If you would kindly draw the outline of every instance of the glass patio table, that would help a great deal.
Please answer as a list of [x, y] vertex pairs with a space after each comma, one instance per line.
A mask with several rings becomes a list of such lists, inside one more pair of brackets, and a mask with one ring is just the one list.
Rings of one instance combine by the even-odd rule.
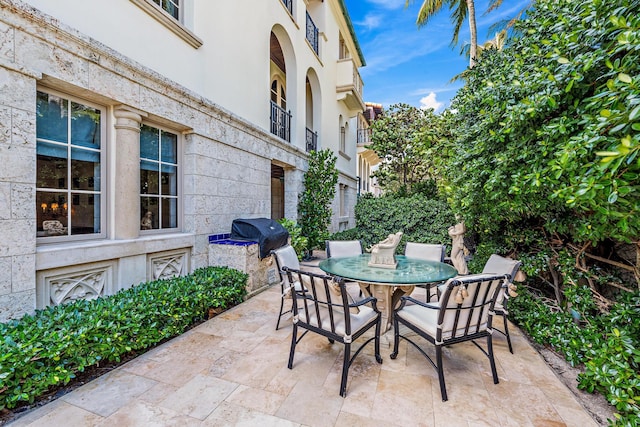
[[339, 258], [329, 258], [319, 262], [319, 268], [327, 273], [357, 282], [365, 295], [377, 298], [377, 307], [382, 315], [382, 325], [384, 332], [390, 328], [391, 312], [398, 302], [401, 296], [412, 292], [417, 284], [425, 284], [442, 282], [458, 274], [457, 270], [449, 264], [412, 258], [396, 254], [397, 267], [395, 269], [369, 266], [370, 254], [364, 254], [356, 256]]

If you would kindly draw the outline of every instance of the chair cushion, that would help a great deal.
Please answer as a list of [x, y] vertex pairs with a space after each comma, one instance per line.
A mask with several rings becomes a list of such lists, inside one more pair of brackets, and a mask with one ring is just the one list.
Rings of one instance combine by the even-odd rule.
[[328, 251], [333, 259], [334, 258], [346, 257], [355, 256], [362, 254], [362, 247], [360, 241], [356, 240], [349, 241], [328, 241], [327, 244]]
[[[358, 314], [350, 313], [351, 333], [354, 334], [362, 329], [367, 324], [378, 315], [371, 307], [361, 306]], [[322, 322], [322, 326], [318, 321], [315, 310], [309, 310], [309, 319], [307, 319], [307, 313], [303, 307], [298, 310], [299, 321], [327, 330], [331, 329], [330, 323], [329, 310], [325, 308], [320, 309], [320, 315]], [[345, 318], [344, 313], [342, 310], [334, 308], [333, 312], [334, 316], [335, 328], [334, 332], [339, 335], [344, 336], [345, 334]]]
[[[435, 338], [437, 334], [438, 325], [437, 325], [439, 310], [426, 308], [416, 304], [417, 305], [406, 305], [403, 309], [398, 311], [397, 315], [401, 318], [416, 326], [427, 334]], [[453, 322], [449, 319], [445, 319], [445, 323], [442, 332], [442, 339], [446, 340], [453, 337], [452, 328]], [[465, 328], [466, 322], [458, 323], [460, 327], [456, 331], [455, 336], [460, 336], [465, 335]], [[480, 325], [479, 331], [486, 329], [487, 326], [486, 322]], [[469, 333], [474, 333], [478, 331], [470, 330]], [[429, 305], [437, 305], [433, 303]]]

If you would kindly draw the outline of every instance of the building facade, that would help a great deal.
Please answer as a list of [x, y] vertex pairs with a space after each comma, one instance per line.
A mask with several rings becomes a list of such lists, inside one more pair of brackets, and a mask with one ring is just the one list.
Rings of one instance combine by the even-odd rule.
[[358, 195], [368, 193], [379, 196], [381, 192], [376, 180], [371, 174], [381, 162], [380, 158], [375, 151], [371, 149], [372, 139], [371, 140], [372, 132], [371, 125], [376, 118], [383, 114], [383, 106], [377, 103], [365, 102], [365, 110], [362, 114], [358, 114], [357, 154]]
[[113, 0], [106, 2], [95, 0], [0, 0], [0, 187], [0, 199], [5, 207], [0, 217], [0, 321], [71, 300], [111, 294], [144, 281], [187, 273], [208, 264], [209, 236], [229, 232], [233, 218], [297, 218], [297, 202], [309, 150], [330, 148], [338, 158], [339, 181], [333, 206], [332, 232], [352, 227], [358, 182], [356, 169], [358, 116], [364, 109], [361, 80], [357, 69], [365, 64], [343, 0]]

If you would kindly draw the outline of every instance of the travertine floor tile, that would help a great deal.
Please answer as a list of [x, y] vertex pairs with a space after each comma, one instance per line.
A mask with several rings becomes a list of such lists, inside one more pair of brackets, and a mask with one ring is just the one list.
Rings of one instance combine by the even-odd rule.
[[338, 418], [344, 399], [339, 394], [339, 390], [333, 388], [330, 389], [307, 383], [303, 381], [299, 381], [276, 413], [276, 416], [293, 422], [312, 427], [333, 426]]
[[158, 383], [151, 379], [140, 376], [130, 374], [121, 370], [116, 370], [96, 379], [64, 396], [61, 399], [68, 403], [96, 414], [106, 417], [110, 415], [136, 398], [140, 395]]
[[[11, 426], [275, 426], [373, 426], [555, 427], [598, 426], [517, 328], [509, 325], [515, 354], [509, 353], [505, 337], [494, 334], [494, 350], [500, 383], [493, 384], [489, 362], [485, 355], [470, 342], [444, 348], [444, 368], [449, 401], [442, 402], [436, 371], [416, 349], [401, 339], [397, 358], [392, 361], [393, 330], [383, 336], [381, 348], [382, 364], [376, 362], [372, 343], [356, 357], [350, 369], [345, 399], [339, 396], [339, 389], [344, 347], [312, 333], [307, 334], [296, 347], [293, 369], [287, 369], [292, 330], [291, 319], [285, 320], [279, 331], [275, 331], [281, 289], [276, 285], [233, 308], [65, 396], [16, 420]], [[436, 355], [433, 346], [415, 337], [429, 355]]]
[[95, 427], [128, 426], [165, 427], [198, 427], [203, 423], [199, 420], [169, 409], [157, 406], [147, 402], [141, 401], [134, 401], [129, 405], [122, 408], [112, 415], [101, 422]]
[[232, 382], [213, 377], [202, 375], [198, 375], [186, 384], [167, 396], [159, 405], [164, 407], [197, 419], [203, 420], [238, 387], [237, 383]]
[[257, 426], [264, 427], [300, 427], [302, 424], [294, 422], [258, 411], [239, 406], [229, 402], [224, 402], [203, 422], [202, 426], [213, 427], [227, 426], [244, 427], [253, 427]]

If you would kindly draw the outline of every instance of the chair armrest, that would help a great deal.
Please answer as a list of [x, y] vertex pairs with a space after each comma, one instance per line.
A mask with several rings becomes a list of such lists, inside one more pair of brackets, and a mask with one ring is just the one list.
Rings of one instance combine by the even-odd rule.
[[377, 298], [369, 296], [357, 302], [351, 303], [350, 302], [349, 307], [357, 307], [368, 304], [370, 301], [374, 311], [379, 312], [379, 311], [376, 304], [377, 302]]
[[441, 308], [440, 305], [436, 305], [431, 303], [427, 303], [416, 299], [410, 296], [401, 296], [400, 304], [397, 309], [393, 310], [396, 311], [400, 310], [405, 306], [406, 302], [411, 302], [417, 305], [419, 305], [426, 308], [438, 310]]

